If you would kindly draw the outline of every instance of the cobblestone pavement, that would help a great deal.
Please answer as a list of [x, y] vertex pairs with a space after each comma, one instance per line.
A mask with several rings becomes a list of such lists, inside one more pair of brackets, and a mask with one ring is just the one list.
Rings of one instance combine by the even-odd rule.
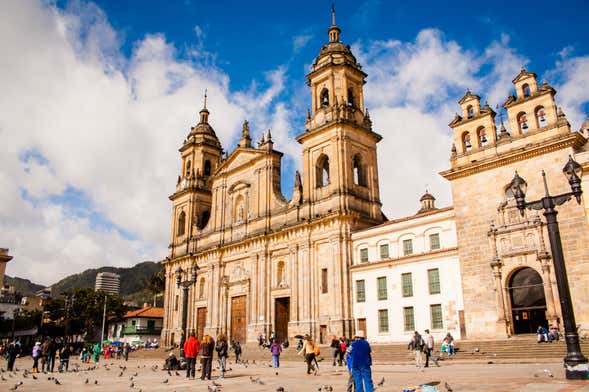
[[[304, 364], [300, 362], [283, 362], [277, 376], [268, 362], [244, 365], [229, 364], [230, 370], [224, 380], [218, 380], [218, 371], [213, 370], [213, 381], [187, 380], [184, 372], [170, 374], [160, 369], [163, 362], [147, 359], [131, 359], [127, 362], [112, 360], [102, 361], [96, 370], [86, 370], [89, 365], [80, 365], [80, 361], [72, 360], [69, 373], [37, 374], [35, 380], [30, 374], [23, 376], [24, 368], [30, 369], [32, 361], [28, 358], [17, 360], [16, 367], [20, 370], [16, 373], [1, 372], [0, 391], [8, 391], [21, 382], [17, 391], [74, 391], [78, 392], [125, 391], [214, 391], [213, 382], [223, 385], [217, 391], [276, 391], [281, 385], [286, 392], [308, 392], [317, 391], [324, 386], [331, 386], [335, 392], [345, 391], [348, 375], [344, 368], [321, 364], [318, 376], [306, 375]], [[554, 392], [589, 391], [589, 381], [570, 381], [565, 379], [561, 363], [540, 363], [535, 364], [445, 364], [441, 367], [420, 370], [413, 366], [401, 365], [377, 365], [373, 367], [373, 378], [376, 384], [384, 377], [384, 386], [376, 387], [378, 391], [401, 392], [404, 388], [430, 382], [441, 382], [438, 386], [440, 392], [446, 392], [445, 382], [455, 391], [507, 391]], [[6, 368], [6, 361], [1, 361], [0, 367]], [[79, 366], [80, 371], [74, 372], [75, 365]], [[56, 384], [53, 378], [57, 378], [60, 384]], [[126, 371], [119, 368], [126, 365]]]

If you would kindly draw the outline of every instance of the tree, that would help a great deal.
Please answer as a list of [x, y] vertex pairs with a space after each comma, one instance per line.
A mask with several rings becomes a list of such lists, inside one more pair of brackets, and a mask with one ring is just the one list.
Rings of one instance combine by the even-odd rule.
[[163, 292], [165, 288], [165, 270], [161, 268], [161, 270], [152, 275], [150, 278], [145, 279], [144, 283], [148, 290], [153, 296], [153, 306], [155, 307], [157, 303], [157, 296]]
[[90, 288], [75, 289], [62, 294], [72, 299], [69, 311], [66, 311], [66, 304], [64, 299], [56, 299], [46, 305], [45, 310], [49, 312], [49, 317], [54, 327], [62, 327], [57, 330], [62, 330], [69, 321], [69, 334], [84, 335], [87, 340], [95, 341], [99, 339], [101, 330], [104, 305], [104, 301], [107, 300], [106, 315], [106, 319], [117, 318], [122, 318], [127, 309], [122, 298], [118, 295], [94, 290]]

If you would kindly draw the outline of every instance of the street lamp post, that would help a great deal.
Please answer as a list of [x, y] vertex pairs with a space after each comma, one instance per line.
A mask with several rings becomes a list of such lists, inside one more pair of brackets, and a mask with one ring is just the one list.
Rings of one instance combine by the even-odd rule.
[[184, 271], [179, 265], [175, 272], [176, 276], [176, 281], [177, 287], [181, 287], [183, 290], [182, 321], [182, 332], [180, 346], [180, 357], [184, 359], [184, 352], [183, 348], [186, 338], [187, 318], [188, 296], [188, 291], [191, 286], [196, 282], [197, 278], [197, 273], [198, 267], [195, 263], [191, 268], [190, 272], [191, 272], [189, 280], [182, 281], [182, 276]]
[[587, 359], [581, 352], [568, 281], [557, 219], [557, 212], [555, 207], [563, 204], [568, 201], [574, 196], [576, 200], [580, 205], [582, 192], [581, 185], [582, 167], [569, 156], [569, 160], [563, 169], [563, 173], [567, 178], [571, 187], [571, 192], [553, 196], [549, 194], [545, 172], [541, 171], [545, 190], [545, 196], [538, 200], [529, 202], [525, 201], [526, 181], [518, 175], [517, 170], [509, 187], [515, 198], [520, 213], [523, 218], [525, 209], [543, 210], [546, 218], [548, 235], [551, 247], [553, 261], [565, 332], [565, 339], [567, 347], [567, 353], [564, 359], [564, 364], [567, 379], [587, 379], [589, 368]]

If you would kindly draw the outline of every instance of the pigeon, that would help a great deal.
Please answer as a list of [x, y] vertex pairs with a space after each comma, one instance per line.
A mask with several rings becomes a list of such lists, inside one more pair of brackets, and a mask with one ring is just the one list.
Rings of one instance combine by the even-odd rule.
[[56, 385], [61, 385], [61, 384], [57, 378], [55, 378], [54, 381]]
[[120, 372], [118, 377], [122, 377], [123, 376], [123, 372]]
[[20, 384], [16, 384], [11, 388], [9, 389], [12, 391], [16, 391], [19, 385]]
[[133, 381], [130, 385], [130, 388], [134, 388], [135, 383], [134, 385]]
[[218, 388], [216, 387], [212, 388], [214, 387], [208, 386], [208, 391], [211, 392], [218, 392]]
[[279, 386], [276, 390], [276, 392], [285, 392], [284, 388], [281, 386]]
[[138, 372], [135, 372], [133, 375], [133, 377], [137, 377], [138, 376]]
[[256, 380], [252, 378], [254, 377], [250, 376], [249, 377], [249, 378], [252, 383], [256, 383]]
[[172, 376], [172, 374], [170, 370], [167, 371], [169, 376]]
[[94, 383], [96, 385], [98, 385], [98, 380], [95, 380]]
[[1, 380], [3, 381], [7, 381], [7, 379], [2, 376], [0, 376]]
[[84, 383], [84, 384], [88, 384], [89, 383], [89, 379], [87, 378]]
[[450, 385], [446, 382], [445, 381], [444, 387], [446, 388], [447, 392], [453, 392], [453, 390]]
[[37, 377], [34, 375], [32, 375], [32, 378], [35, 380], [37, 380]]
[[543, 369], [544, 373], [546, 373], [548, 377], [554, 378], [552, 377], [554, 377], [552, 373], [547, 369]]
[[177, 371], [175, 371], [176, 376], [181, 376], [181, 374]]
[[168, 381], [170, 380], [166, 379], [162, 382], [165, 384], [169, 382]]
[[377, 386], [382, 387], [384, 385], [385, 381], [384, 376], [377, 384]]

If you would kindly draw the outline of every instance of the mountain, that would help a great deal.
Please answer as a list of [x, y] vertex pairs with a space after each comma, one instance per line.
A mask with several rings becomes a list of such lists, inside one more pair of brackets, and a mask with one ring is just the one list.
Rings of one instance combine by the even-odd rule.
[[[124, 299], [137, 302], [140, 306], [144, 302], [152, 303], [153, 299], [152, 295], [148, 292], [146, 282], [144, 282], [164, 267], [158, 263], [147, 261], [128, 268], [110, 267], [103, 267], [96, 269], [89, 269], [77, 274], [71, 275], [63, 279], [52, 285], [52, 295], [57, 296], [64, 292], [77, 288], [94, 288], [97, 273], [104, 272], [113, 272], [120, 276], [120, 294]], [[44, 288], [44, 286], [33, 283], [28, 280], [15, 277], [5, 276], [5, 284], [15, 286], [17, 292], [21, 292], [23, 296], [32, 295], [38, 290]]]
[[11, 277], [5, 274], [4, 284], [10, 286], [14, 286], [16, 291], [24, 296], [34, 296], [37, 291], [45, 288], [45, 286], [33, 283], [30, 280], [17, 277]]

